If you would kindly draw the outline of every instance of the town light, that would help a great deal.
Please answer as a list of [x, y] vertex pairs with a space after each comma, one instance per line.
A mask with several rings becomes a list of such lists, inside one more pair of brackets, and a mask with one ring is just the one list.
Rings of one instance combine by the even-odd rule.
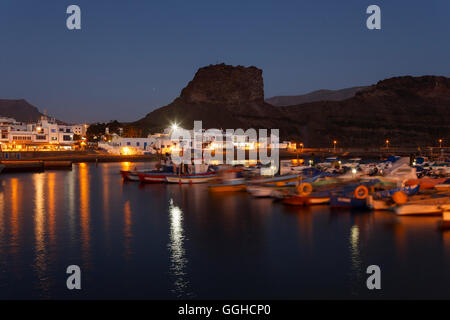
[[386, 148], [389, 148], [389, 144], [390, 142], [387, 138], [385, 142], [386, 144]]
[[442, 148], [442, 144], [443, 140], [441, 139], [439, 139], [439, 144], [441, 149]]
[[173, 123], [171, 126], [171, 129], [174, 131], [178, 129], [179, 127], [177, 123]]
[[132, 155], [134, 154], [133, 150], [127, 147], [122, 147], [121, 152], [122, 155]]

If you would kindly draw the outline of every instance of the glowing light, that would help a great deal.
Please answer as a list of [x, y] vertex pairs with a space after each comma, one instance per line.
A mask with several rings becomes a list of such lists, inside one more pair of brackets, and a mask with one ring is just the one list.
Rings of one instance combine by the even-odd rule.
[[136, 153], [131, 149], [132, 148], [127, 147], [122, 147], [121, 150], [121, 154], [124, 155], [132, 155]]
[[352, 174], [356, 174], [357, 171], [354, 167], [352, 170]]
[[179, 127], [177, 123], [174, 123], [171, 125], [171, 129], [175, 131], [175, 129], [176, 131]]

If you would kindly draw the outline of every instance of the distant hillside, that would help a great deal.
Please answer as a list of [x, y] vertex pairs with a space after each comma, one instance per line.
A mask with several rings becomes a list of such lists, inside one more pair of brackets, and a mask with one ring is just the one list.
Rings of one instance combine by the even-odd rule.
[[301, 139], [311, 145], [330, 146], [333, 139], [337, 139], [341, 146], [381, 146], [385, 139], [389, 139], [392, 146], [435, 146], [439, 138], [450, 140], [450, 78], [433, 76], [414, 77], [406, 76], [387, 79], [358, 92], [353, 98], [341, 101], [323, 101], [284, 107], [279, 107], [283, 113], [297, 123]]
[[367, 87], [361, 86], [359, 87], [355, 87], [347, 88], [339, 90], [326, 90], [324, 89], [311, 92], [306, 94], [293, 96], [277, 96], [270, 98], [266, 99], [266, 102], [275, 106], [286, 106], [299, 104], [320, 101], [339, 101], [347, 99], [355, 96], [356, 92], [366, 88]]
[[17, 100], [5, 99], [0, 99], [0, 117], [6, 117], [13, 118], [21, 122], [34, 122], [40, 120], [42, 113], [34, 106], [30, 104], [24, 99]]
[[354, 97], [340, 101], [320, 101], [288, 106], [277, 107], [264, 102], [262, 71], [255, 67], [235, 67], [222, 64], [200, 68], [194, 78], [173, 102], [150, 113], [145, 117], [129, 125], [142, 129], [144, 132], [156, 132], [176, 121], [186, 128], [192, 128], [194, 120], [203, 120], [203, 128], [233, 129], [238, 128], [276, 128], [280, 129], [281, 138], [303, 142], [305, 146], [322, 147], [330, 147], [334, 139], [338, 140], [338, 145], [344, 147], [381, 147], [388, 138], [393, 146], [425, 146], [436, 145], [438, 138], [450, 140], [450, 78], [434, 76], [413, 77], [409, 76], [387, 79], [357, 92]]

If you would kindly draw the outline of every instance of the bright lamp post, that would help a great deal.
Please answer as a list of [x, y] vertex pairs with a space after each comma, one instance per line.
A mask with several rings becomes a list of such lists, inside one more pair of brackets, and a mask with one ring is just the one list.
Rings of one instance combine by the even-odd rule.
[[439, 147], [442, 148], [442, 144], [443, 140], [441, 139], [437, 140], [439, 141]]

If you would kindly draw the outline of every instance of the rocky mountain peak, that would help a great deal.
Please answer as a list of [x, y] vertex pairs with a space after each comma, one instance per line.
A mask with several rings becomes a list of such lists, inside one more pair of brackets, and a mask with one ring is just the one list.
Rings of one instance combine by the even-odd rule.
[[187, 102], [194, 103], [222, 104], [233, 105], [239, 105], [254, 102], [264, 102], [264, 90], [263, 85], [262, 70], [255, 67], [234, 66], [223, 64], [217, 65], [210, 65], [199, 69], [196, 73], [194, 77], [182, 91], [180, 98]]

